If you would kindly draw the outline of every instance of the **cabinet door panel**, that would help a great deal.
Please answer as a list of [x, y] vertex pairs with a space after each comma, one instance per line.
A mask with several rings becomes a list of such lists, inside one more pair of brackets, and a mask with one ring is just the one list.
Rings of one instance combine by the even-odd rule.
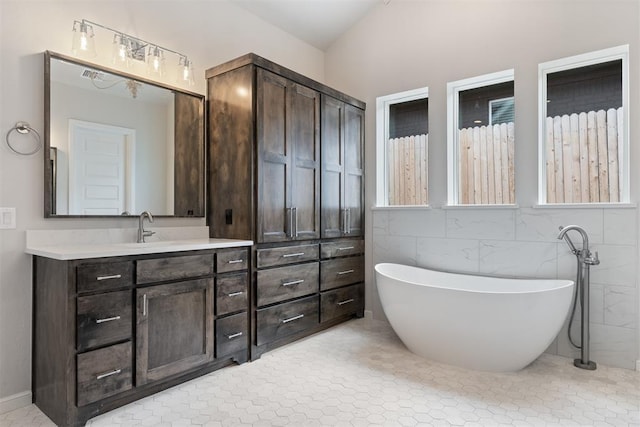
[[343, 183], [343, 138], [344, 128], [343, 124], [344, 112], [344, 103], [323, 94], [322, 115], [322, 196], [322, 221], [322, 238], [340, 237], [342, 233], [342, 214], [344, 200]]
[[257, 118], [258, 168], [258, 219], [257, 242], [277, 242], [290, 240], [289, 231], [290, 223], [287, 216], [287, 208], [291, 206], [290, 182], [290, 172], [291, 156], [286, 127], [287, 123], [287, 101], [288, 95], [287, 80], [272, 73], [259, 69], [257, 73]]
[[345, 234], [351, 236], [358, 236], [363, 235], [364, 199], [364, 155], [363, 150], [364, 142], [364, 111], [350, 105], [346, 105], [345, 110], [344, 151], [345, 155], [344, 159], [345, 187], [344, 206], [348, 211], [347, 217], [348, 225]]
[[292, 150], [291, 179], [291, 187], [292, 199], [290, 207], [295, 208], [294, 214], [294, 239], [299, 240], [312, 239], [320, 237], [319, 204], [319, 168], [320, 164], [319, 113], [319, 93], [306, 87], [291, 83], [291, 88], [288, 92], [289, 98], [287, 137]]
[[137, 289], [137, 303], [136, 384], [143, 384], [175, 374], [210, 361], [213, 357], [213, 279], [208, 278]]

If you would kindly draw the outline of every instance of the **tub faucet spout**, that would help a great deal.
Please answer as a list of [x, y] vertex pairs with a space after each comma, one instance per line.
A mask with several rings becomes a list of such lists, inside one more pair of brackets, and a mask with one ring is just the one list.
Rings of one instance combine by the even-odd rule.
[[583, 241], [582, 250], [588, 253], [589, 247], [588, 236], [585, 230], [581, 227], [577, 225], [569, 225], [565, 227], [561, 226], [559, 228], [560, 231], [557, 238], [561, 240], [564, 239], [570, 248], [573, 254], [577, 255], [581, 251], [578, 251], [573, 243], [567, 234], [569, 231], [574, 230], [579, 232], [581, 236]]

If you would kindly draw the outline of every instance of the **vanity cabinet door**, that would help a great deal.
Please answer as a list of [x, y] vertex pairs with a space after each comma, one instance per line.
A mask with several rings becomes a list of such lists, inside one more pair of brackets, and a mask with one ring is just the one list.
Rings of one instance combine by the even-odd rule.
[[319, 137], [320, 93], [260, 68], [257, 72], [257, 105], [258, 180], [258, 228], [257, 239], [259, 243], [312, 239], [318, 238], [320, 233], [319, 208], [319, 189], [320, 141]]
[[362, 236], [363, 232], [364, 159], [363, 155], [364, 131], [364, 111], [360, 109], [323, 94], [322, 111], [322, 216], [322, 238], [329, 238], [347, 236]]
[[140, 385], [169, 376], [206, 363], [213, 359], [213, 278], [206, 278], [136, 289], [137, 312], [136, 355], [136, 384]]

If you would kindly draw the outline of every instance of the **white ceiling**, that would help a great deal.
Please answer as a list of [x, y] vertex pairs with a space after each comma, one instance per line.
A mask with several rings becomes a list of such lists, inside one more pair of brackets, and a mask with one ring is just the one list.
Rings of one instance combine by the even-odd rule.
[[235, 4], [304, 41], [324, 51], [341, 35], [370, 11], [376, 5], [385, 0], [229, 0]]

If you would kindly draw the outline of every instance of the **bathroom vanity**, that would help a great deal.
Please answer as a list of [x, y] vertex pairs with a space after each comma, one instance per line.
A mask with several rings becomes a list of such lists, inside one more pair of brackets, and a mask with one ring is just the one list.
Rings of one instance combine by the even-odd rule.
[[182, 241], [75, 246], [28, 246], [27, 252], [33, 254], [34, 303], [33, 332], [33, 402], [58, 425], [83, 425], [90, 418], [122, 405], [233, 363], [243, 363], [249, 359], [249, 249], [251, 241], [216, 239], [198, 239]]

